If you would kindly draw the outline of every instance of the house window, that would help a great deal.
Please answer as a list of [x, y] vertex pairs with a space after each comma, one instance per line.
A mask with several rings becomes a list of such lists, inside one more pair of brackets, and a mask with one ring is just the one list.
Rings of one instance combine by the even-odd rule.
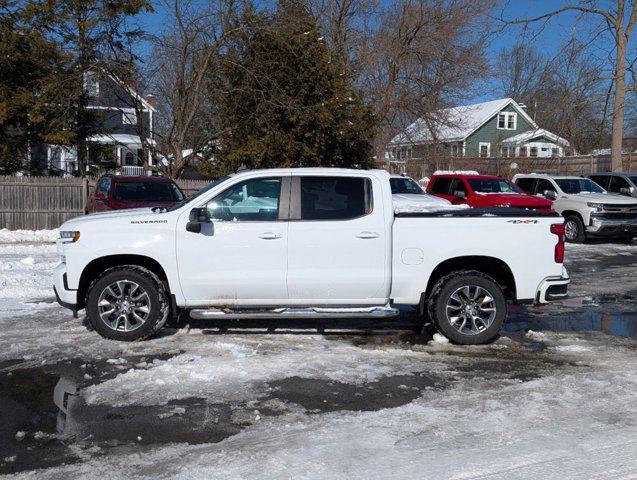
[[538, 155], [538, 148], [536, 147], [530, 147], [530, 157], [537, 157]]
[[[509, 147], [507, 146], [502, 146], [500, 150], [501, 156], [504, 157], [509, 157], [509, 156], [511, 152]], [[512, 154], [511, 156], [513, 156]]]
[[88, 96], [93, 97], [99, 97], [99, 87], [100, 87], [96, 72], [89, 71], [84, 73], [83, 84], [84, 91]]
[[515, 130], [517, 126], [517, 113], [513, 112], [501, 112], [498, 116], [498, 121], [497, 128], [504, 130]]
[[519, 155], [521, 157], [527, 157], [528, 155], [528, 150], [526, 146], [521, 146], [519, 152], [520, 152]]
[[458, 155], [458, 145], [456, 144], [452, 144], [451, 147], [451, 154], [453, 157], [457, 157]]
[[125, 125], [136, 125], [137, 123], [137, 115], [135, 110], [127, 110], [122, 112], [122, 123]]
[[559, 149], [557, 148], [552, 148], [551, 153], [552, 156], [555, 157], [559, 156]]
[[479, 145], [479, 156], [482, 157], [489, 157], [490, 155], [490, 143], [486, 142], [480, 142]]

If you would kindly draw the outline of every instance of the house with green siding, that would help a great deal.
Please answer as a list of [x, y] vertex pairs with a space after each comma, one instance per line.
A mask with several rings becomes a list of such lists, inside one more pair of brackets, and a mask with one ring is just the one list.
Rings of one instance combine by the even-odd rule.
[[569, 143], [566, 139], [539, 127], [520, 105], [510, 98], [506, 98], [476, 104], [451, 108], [436, 112], [435, 119], [419, 119], [393, 138], [389, 144], [385, 156], [385, 160], [394, 161], [402, 161], [412, 158], [424, 158], [435, 148], [436, 153], [454, 157], [555, 157], [564, 155]]

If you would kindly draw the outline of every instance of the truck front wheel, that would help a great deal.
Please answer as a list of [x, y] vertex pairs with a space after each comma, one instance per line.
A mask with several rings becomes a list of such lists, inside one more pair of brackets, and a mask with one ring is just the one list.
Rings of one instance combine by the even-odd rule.
[[161, 280], [151, 271], [141, 267], [131, 265], [108, 269], [91, 283], [88, 290], [86, 305], [87, 316], [93, 328], [103, 337], [116, 340], [127, 341], [137, 341], [153, 336], [164, 324], [170, 312], [167, 292]]
[[465, 270], [454, 272], [443, 277], [436, 283], [430, 296], [428, 307], [429, 315], [437, 330], [455, 343], [470, 345], [486, 343], [497, 336], [503, 325], [506, 315], [506, 301], [501, 287], [490, 277], [478, 271]]
[[577, 243], [584, 243], [586, 239], [586, 234], [584, 225], [581, 219], [576, 215], [570, 215], [565, 218], [565, 238], [568, 242]]

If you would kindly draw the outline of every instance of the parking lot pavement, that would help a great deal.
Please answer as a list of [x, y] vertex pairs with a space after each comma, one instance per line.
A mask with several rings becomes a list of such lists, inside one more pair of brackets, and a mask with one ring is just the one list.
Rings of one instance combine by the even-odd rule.
[[567, 265], [573, 278], [570, 299], [540, 308], [511, 307], [505, 334], [491, 345], [474, 347], [454, 346], [416, 331], [413, 317], [407, 315], [396, 323], [330, 322], [313, 329], [298, 323], [277, 324], [274, 332], [249, 323], [183, 323], [166, 328], [158, 338], [128, 345], [104, 340], [52, 301], [48, 275], [57, 262], [54, 245], [43, 243], [0, 243], [0, 408], [0, 473], [13, 477], [36, 478], [125, 478], [133, 476], [160, 478], [539, 478], [630, 478], [637, 469], [637, 245], [609, 244], [568, 245]]

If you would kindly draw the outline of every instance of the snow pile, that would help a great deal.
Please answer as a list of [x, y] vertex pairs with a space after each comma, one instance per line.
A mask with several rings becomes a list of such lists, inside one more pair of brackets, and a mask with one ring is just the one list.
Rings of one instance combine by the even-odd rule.
[[458, 205], [448, 204], [431, 204], [415, 200], [413, 201], [408, 201], [394, 202], [394, 211], [396, 214], [403, 213], [424, 213], [445, 212], [465, 209], [470, 207], [465, 204]]
[[[16, 243], [0, 243], [0, 299], [28, 299], [32, 300], [53, 297], [51, 274], [56, 265], [59, 264], [59, 256], [56, 251], [56, 244], [46, 243], [30, 243], [26, 244]], [[5, 309], [5, 305], [0, 305], [0, 312]]]
[[10, 230], [6, 229], [0, 229], [0, 243], [22, 243], [26, 242], [37, 243], [48, 243], [55, 242], [59, 235], [59, 229], [49, 230]]
[[189, 353], [182, 354], [164, 361], [157, 360], [146, 369], [131, 369], [108, 381], [89, 387], [84, 393], [89, 404], [110, 404], [120, 406], [134, 404], [152, 405], [164, 404], [170, 400], [192, 397], [214, 397], [216, 402], [250, 398], [255, 396], [255, 387], [262, 383], [294, 376], [339, 381], [355, 384], [373, 381], [391, 374], [408, 374], [418, 368], [429, 357], [426, 353], [398, 348], [364, 349], [342, 342], [335, 342], [313, 335], [279, 335], [254, 339], [229, 335], [223, 335], [222, 343], [202, 334], [201, 343]]

